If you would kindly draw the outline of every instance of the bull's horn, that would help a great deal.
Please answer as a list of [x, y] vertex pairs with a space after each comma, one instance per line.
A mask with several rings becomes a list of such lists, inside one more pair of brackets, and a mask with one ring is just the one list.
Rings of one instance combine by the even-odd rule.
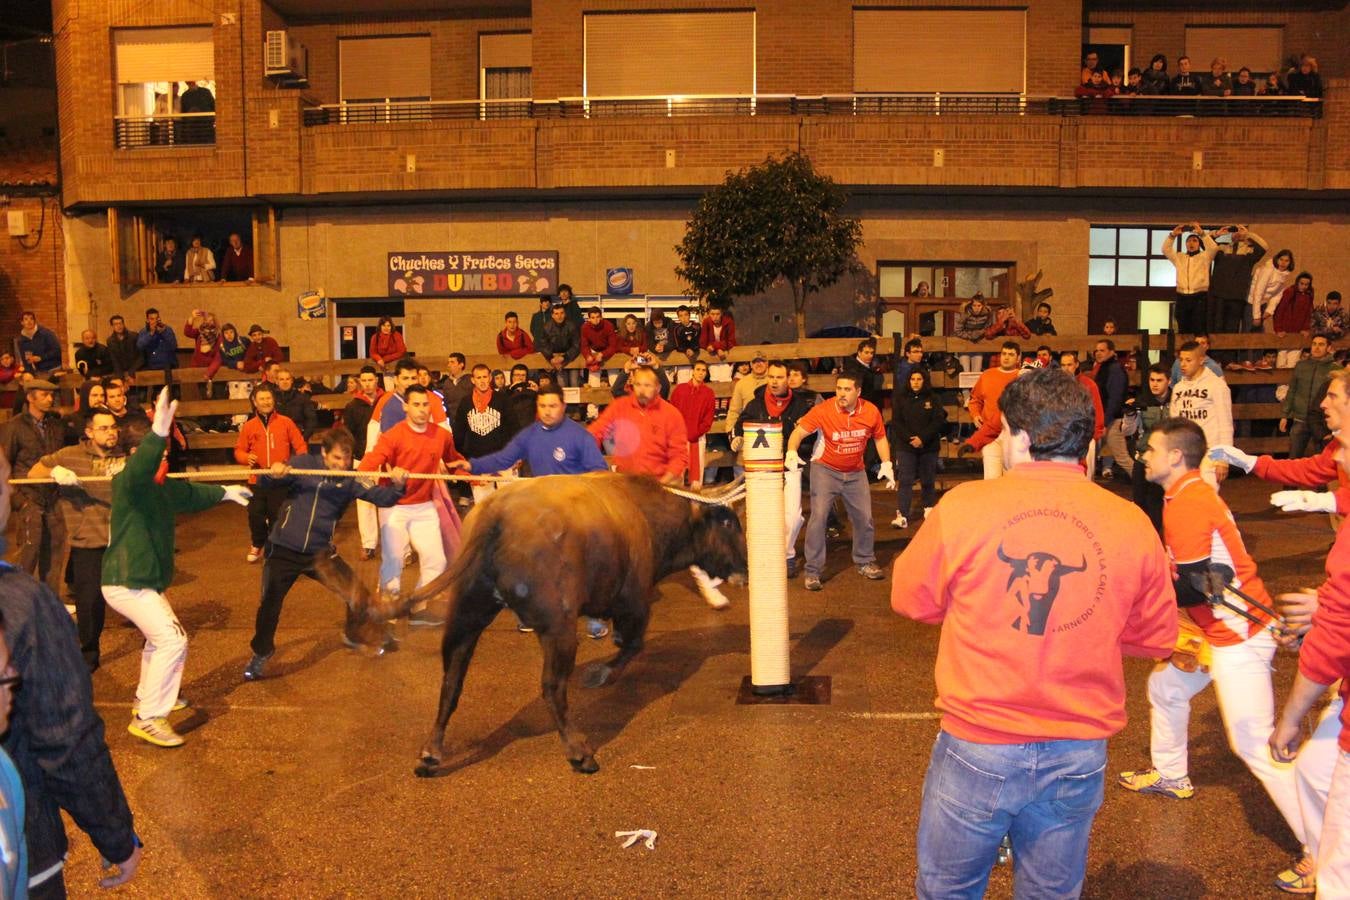
[[1074, 573], [1086, 571], [1087, 567], [1085, 554], [1080, 554], [1081, 558], [1081, 562], [1079, 566], [1070, 568], [1071, 567], [1063, 567], [1061, 570], [1062, 573]]
[[997, 555], [1000, 561], [1009, 564], [1013, 564], [1017, 561], [1010, 558], [1004, 553], [1002, 541], [997, 547]]

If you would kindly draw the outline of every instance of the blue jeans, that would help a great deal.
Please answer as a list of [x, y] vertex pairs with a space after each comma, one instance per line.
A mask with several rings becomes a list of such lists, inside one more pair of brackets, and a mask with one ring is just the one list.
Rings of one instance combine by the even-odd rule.
[[924, 783], [918, 839], [916, 893], [919, 898], [983, 898], [1002, 838], [1009, 834], [1013, 850], [1015, 896], [1019, 898], [1077, 898], [1082, 891], [1091, 825], [1103, 800], [1106, 740], [1068, 740], [1003, 745], [971, 743], [940, 731]]

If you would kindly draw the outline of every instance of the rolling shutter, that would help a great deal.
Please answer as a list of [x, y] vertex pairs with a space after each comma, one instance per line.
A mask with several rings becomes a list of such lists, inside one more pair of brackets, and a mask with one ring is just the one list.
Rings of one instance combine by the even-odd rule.
[[515, 69], [532, 67], [532, 35], [528, 33], [510, 33], [506, 34], [480, 34], [480, 69]]
[[340, 96], [343, 101], [398, 99], [431, 99], [431, 51], [429, 34], [339, 39]]
[[1283, 28], [1278, 26], [1266, 27], [1214, 27], [1186, 26], [1186, 54], [1192, 59], [1192, 72], [1208, 73], [1212, 59], [1220, 57], [1227, 59], [1229, 72], [1235, 74], [1244, 65], [1256, 73], [1267, 73], [1280, 69], [1283, 52]]
[[210, 81], [214, 79], [214, 54], [212, 26], [115, 29], [113, 35], [116, 76], [118, 84], [139, 84], [161, 82]]
[[1025, 88], [1026, 9], [1020, 9], [854, 9], [854, 91], [860, 93], [952, 92], [957, 93], [1023, 93]]
[[641, 13], [589, 13], [585, 15], [585, 95], [592, 97], [701, 95], [747, 95], [755, 92], [755, 15], [753, 11]]

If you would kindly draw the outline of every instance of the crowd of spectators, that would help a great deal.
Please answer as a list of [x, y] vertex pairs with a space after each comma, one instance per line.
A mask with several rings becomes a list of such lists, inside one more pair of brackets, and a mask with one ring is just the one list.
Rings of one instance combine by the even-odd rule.
[[155, 262], [155, 281], [160, 284], [229, 282], [252, 283], [255, 279], [255, 271], [253, 249], [244, 243], [239, 232], [230, 232], [224, 241], [218, 243], [206, 240], [201, 233], [192, 234], [184, 247], [177, 236], [169, 235], [161, 239]]
[[[1302, 55], [1297, 62], [1284, 69], [1268, 73], [1262, 78], [1245, 65], [1232, 72], [1227, 59], [1218, 56], [1211, 60], [1207, 72], [1197, 71], [1190, 58], [1184, 55], [1177, 58], [1175, 74], [1170, 71], [1167, 56], [1161, 53], [1154, 54], [1146, 68], [1132, 67], [1125, 71], [1119, 67], [1109, 70], [1101, 64], [1097, 52], [1089, 51], [1083, 57], [1079, 83], [1074, 94], [1086, 102], [1097, 101], [1104, 102], [1113, 97], [1149, 96], [1196, 97], [1302, 97], [1320, 99], [1323, 95], [1323, 86], [1316, 58], [1308, 54]], [[1097, 111], [1105, 108], [1094, 104], [1088, 108]]]

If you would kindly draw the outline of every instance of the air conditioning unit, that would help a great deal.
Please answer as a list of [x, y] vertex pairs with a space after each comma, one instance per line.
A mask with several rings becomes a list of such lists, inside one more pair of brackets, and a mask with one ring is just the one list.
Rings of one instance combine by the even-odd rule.
[[297, 41], [291, 40], [286, 30], [268, 30], [266, 34], [264, 61], [265, 75], [269, 77], [278, 77], [288, 80], [304, 80], [307, 76], [307, 49]]

